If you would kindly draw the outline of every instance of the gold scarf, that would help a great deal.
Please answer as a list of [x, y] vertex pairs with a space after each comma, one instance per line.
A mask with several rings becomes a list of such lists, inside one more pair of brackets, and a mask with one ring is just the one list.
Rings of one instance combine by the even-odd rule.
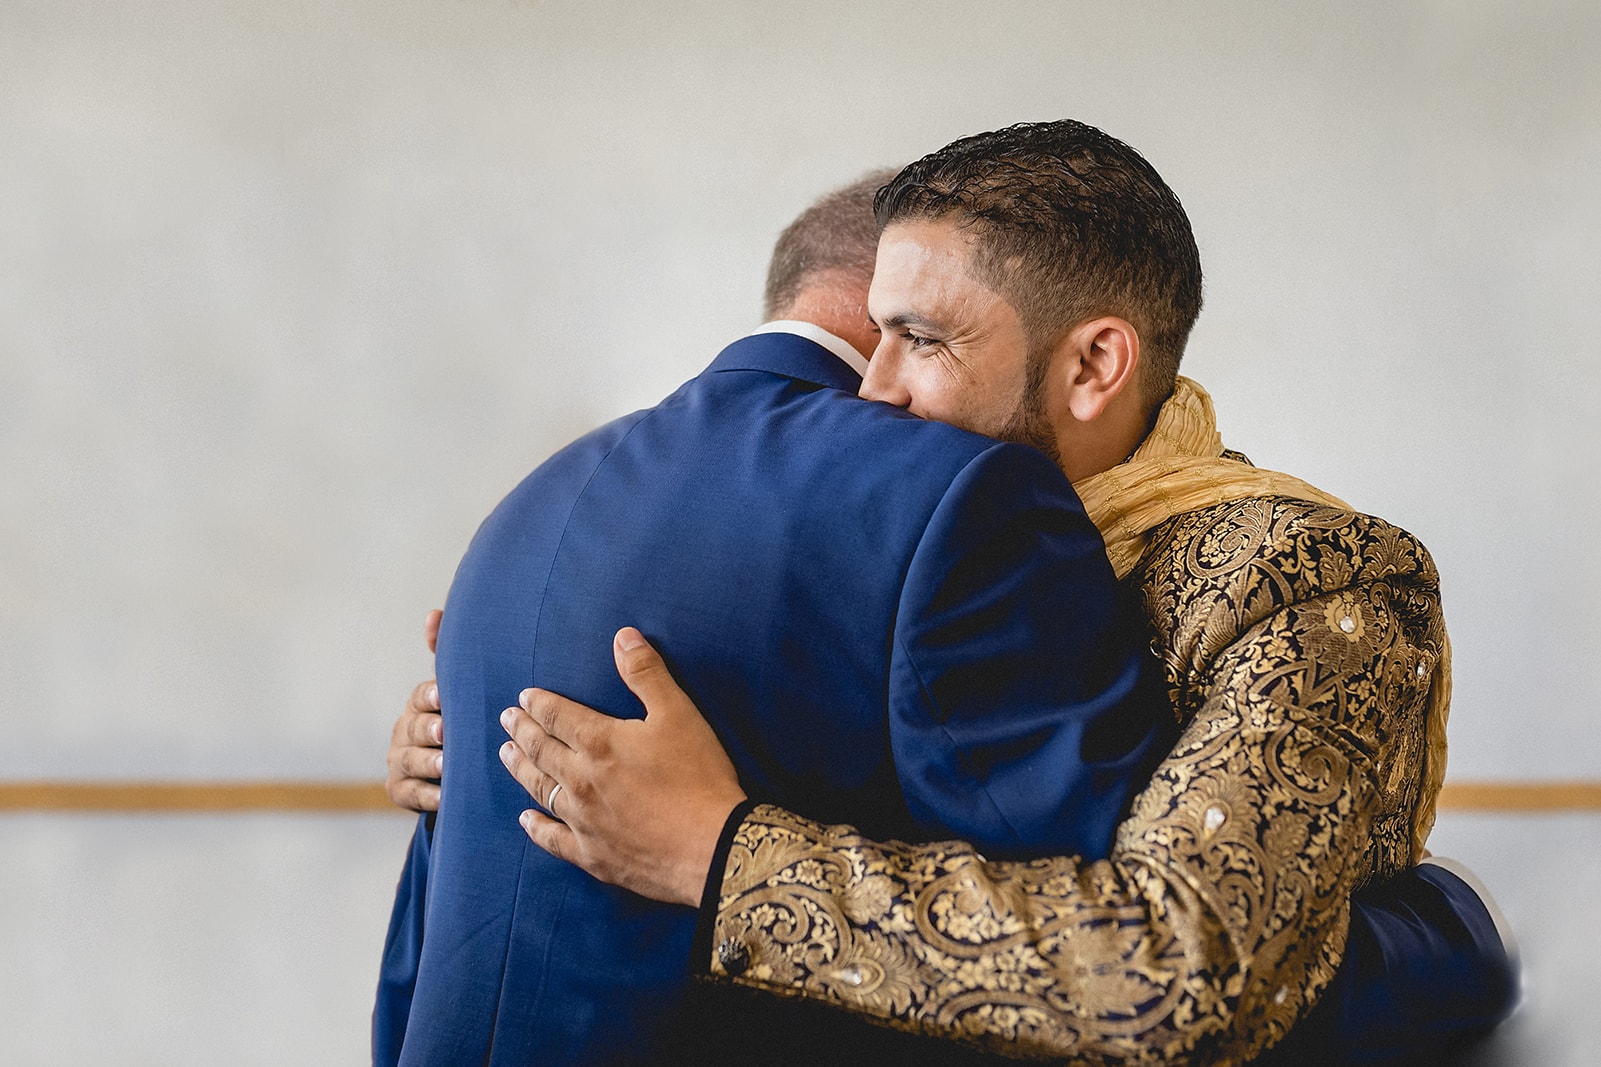
[[[1180, 375], [1170, 398], [1162, 405], [1152, 431], [1126, 462], [1074, 485], [1090, 517], [1102, 534], [1117, 577], [1126, 577], [1146, 549], [1148, 533], [1172, 517], [1230, 501], [1276, 495], [1352, 511], [1348, 504], [1296, 478], [1227, 458], [1210, 396], [1200, 385]], [[1425, 775], [1414, 826], [1414, 861], [1419, 858], [1435, 817], [1437, 793], [1443, 780], [1447, 745], [1445, 730], [1451, 692], [1450, 647], [1445, 637], [1428, 698]]]
[[1230, 501], [1265, 496], [1283, 496], [1352, 511], [1346, 503], [1294, 477], [1226, 458], [1210, 395], [1198, 384], [1180, 375], [1170, 398], [1161, 406], [1154, 428], [1126, 462], [1076, 483], [1075, 488], [1092, 520], [1102, 533], [1113, 566], [1120, 580], [1131, 571], [1146, 548], [1146, 534], [1172, 517]]

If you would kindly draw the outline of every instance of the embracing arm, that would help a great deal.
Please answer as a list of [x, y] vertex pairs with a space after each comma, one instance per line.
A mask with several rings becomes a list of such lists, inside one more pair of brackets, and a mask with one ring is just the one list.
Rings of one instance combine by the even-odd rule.
[[900, 1027], [969, 1038], [1014, 1054], [1119, 1062], [1158, 1055], [1167, 1062], [1239, 1063], [1285, 1033], [1328, 983], [1338, 962], [1374, 794], [1376, 679], [1388, 673], [1387, 659], [1401, 653], [1395, 635], [1372, 620], [1344, 663], [1309, 657], [1307, 644], [1328, 648], [1328, 604], [1320, 600], [1281, 609], [1215, 658], [1208, 699], [1120, 828], [1111, 859], [1087, 864], [1075, 857], [993, 864], [963, 844], [884, 845], [771, 808], [758, 808], [734, 831], [717, 903], [711, 974], [744, 984], [839, 1004]]
[[[886, 845], [770, 807], [748, 808], [725, 755], [659, 659], [642, 641], [617, 649], [619, 671], [647, 708], [646, 720], [612, 720], [552, 694], [531, 690], [505, 720], [514, 739], [502, 752], [510, 769], [537, 800], [561, 780], [560, 823], [531, 811], [524, 822], [535, 842], [604, 879], [659, 899], [702, 906], [699, 966], [715, 979], [832, 1004], [904, 1028], [986, 1044], [1006, 1053], [1114, 1063], [1160, 1056], [1168, 1062], [1240, 1063], [1305, 1014], [1332, 975], [1344, 945], [1352, 889], [1365, 874], [1380, 767], [1393, 768], [1398, 741], [1383, 725], [1397, 701], [1416, 701], [1429, 655], [1395, 619], [1388, 585], [1380, 581], [1279, 608], [1209, 659], [1205, 702], [1120, 829], [1111, 859], [1089, 864], [1075, 857], [993, 864], [964, 844]], [[1460, 939], [1442, 946], [1456, 963], [1484, 974], [1506, 966], [1496, 945], [1482, 950]], [[1394, 945], [1411, 964], [1429, 957], [1427, 924], [1410, 923]], [[1408, 980], [1383, 962], [1363, 980], [1380, 990]], [[1436, 971], [1432, 995], [1450, 998], [1458, 988]], [[1465, 898], [1453, 905], [1459, 918], [1478, 906]]]
[[[1328, 982], [1339, 959], [1374, 796], [1379, 679], [1398, 677], [1414, 652], [1378, 610], [1350, 641], [1330, 596], [1277, 610], [1213, 658], [1205, 703], [1122, 825], [1111, 858], [1089, 864], [1075, 857], [993, 864], [964, 844], [882, 844], [769, 807], [758, 807], [728, 828], [725, 863], [713, 866], [702, 913], [704, 966], [713, 978], [838, 1005], [898, 1027], [971, 1040], [1009, 1053], [1115, 1062], [1159, 1055], [1177, 1062], [1239, 1063], [1285, 1032]], [[618, 647], [619, 667], [649, 709], [646, 720], [612, 721], [546, 692], [529, 691], [524, 714], [509, 713], [508, 765], [537, 800], [563, 781], [559, 810], [568, 826], [531, 812], [525, 823], [537, 843], [605, 878], [661, 899], [695, 903], [722, 820], [744, 795], [684, 766], [708, 766], [702, 749], [638, 770], [654, 730], [666, 736], [693, 711], [662, 667], [654, 684], [685, 702], [657, 715], [658, 699], [629, 677], [652, 653]], [[699, 859], [678, 871], [670, 888], [649, 881], [691, 850]]]

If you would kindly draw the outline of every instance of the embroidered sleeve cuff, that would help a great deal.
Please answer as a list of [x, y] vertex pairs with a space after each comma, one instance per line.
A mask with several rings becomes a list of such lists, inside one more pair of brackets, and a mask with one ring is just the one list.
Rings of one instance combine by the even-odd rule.
[[718, 841], [703, 890], [691, 956], [692, 965], [698, 974], [711, 973], [713, 943], [726, 864], [735, 837], [740, 827], [757, 805], [756, 801], [747, 799], [736, 806], [726, 820]]

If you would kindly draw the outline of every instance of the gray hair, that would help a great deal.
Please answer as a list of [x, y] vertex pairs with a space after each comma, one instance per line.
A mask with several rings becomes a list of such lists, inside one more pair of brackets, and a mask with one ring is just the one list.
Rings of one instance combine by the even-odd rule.
[[806, 286], [824, 274], [844, 274], [863, 281], [870, 280], [874, 268], [879, 229], [874, 216], [873, 203], [876, 192], [896, 175], [893, 169], [870, 172], [858, 181], [829, 193], [810, 206], [783, 231], [775, 245], [767, 275], [763, 312], [768, 319], [783, 317]]

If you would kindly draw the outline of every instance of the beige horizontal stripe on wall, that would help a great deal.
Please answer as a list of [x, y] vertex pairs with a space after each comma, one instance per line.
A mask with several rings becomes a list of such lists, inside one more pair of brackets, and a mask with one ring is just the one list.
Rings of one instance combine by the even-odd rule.
[[388, 801], [382, 782], [211, 781], [207, 782], [135, 781], [117, 782], [36, 781], [32, 782], [0, 782], [0, 810], [194, 812], [277, 811], [336, 812], [396, 810]]
[[[287, 811], [318, 812], [394, 811], [380, 782], [219, 781], [211, 782], [133, 781], [122, 782], [20, 781], [0, 783], [0, 811], [200, 812]], [[1438, 803], [1442, 810], [1533, 812], [1601, 811], [1601, 781], [1550, 782], [1447, 782]]]
[[1505, 811], [1601, 811], [1601, 782], [1590, 781], [1548, 782], [1465, 782], [1445, 782], [1439, 800], [1439, 808], [1454, 810]]

